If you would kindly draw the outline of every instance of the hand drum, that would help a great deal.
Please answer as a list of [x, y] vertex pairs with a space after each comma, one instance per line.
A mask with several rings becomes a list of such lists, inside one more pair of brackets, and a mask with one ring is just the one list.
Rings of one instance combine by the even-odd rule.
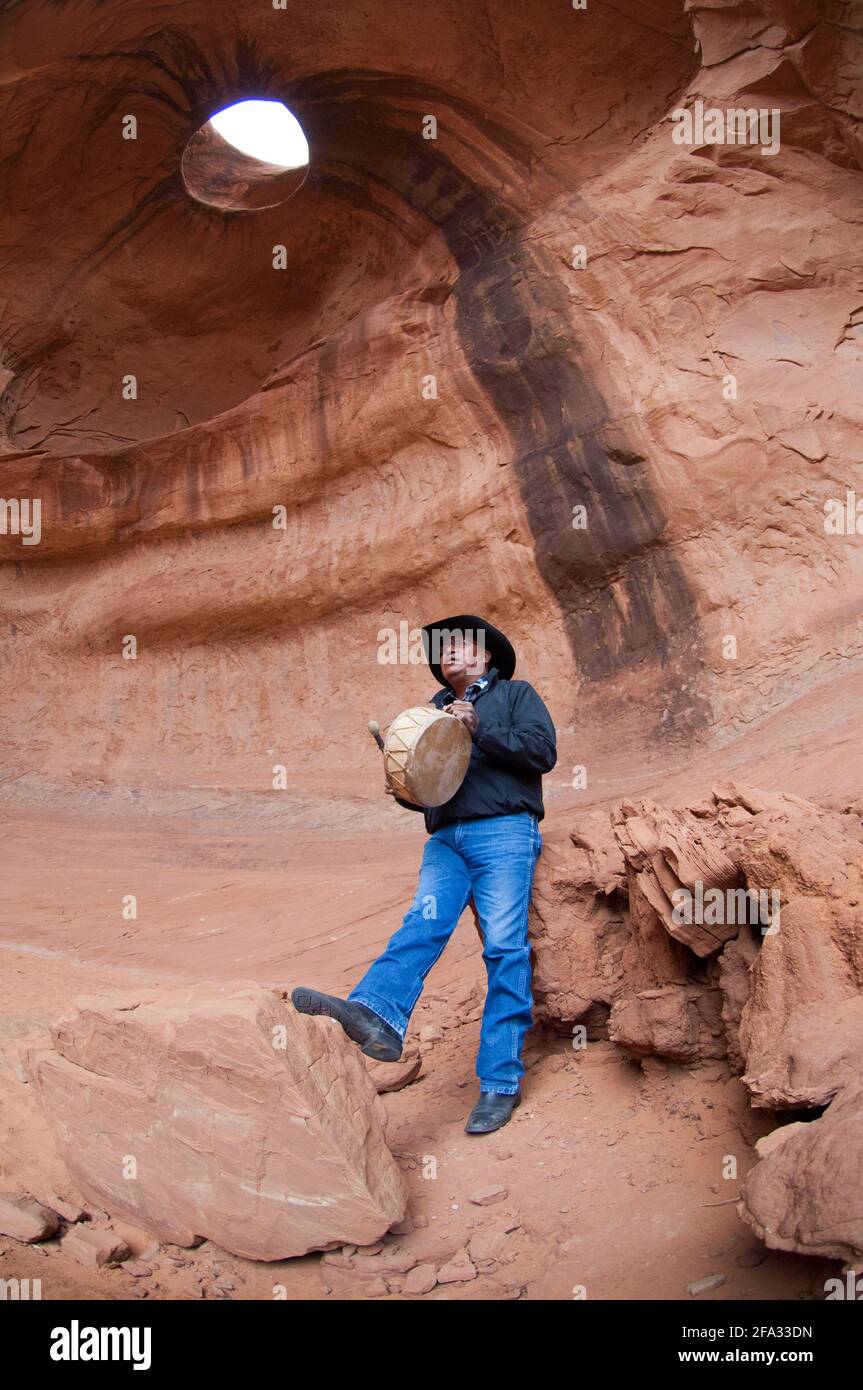
[[429, 706], [419, 706], [404, 710], [390, 725], [384, 741], [384, 763], [387, 776], [397, 795], [415, 805], [431, 808], [442, 805], [450, 800], [463, 782], [470, 761], [472, 742], [469, 732], [457, 718]]

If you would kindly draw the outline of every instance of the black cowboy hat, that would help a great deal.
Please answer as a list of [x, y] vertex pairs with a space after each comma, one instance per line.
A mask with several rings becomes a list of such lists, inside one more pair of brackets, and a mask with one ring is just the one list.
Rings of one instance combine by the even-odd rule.
[[423, 646], [430, 668], [439, 684], [445, 686], [449, 684], [443, 675], [439, 663], [431, 662], [430, 651], [433, 631], [466, 632], [476, 637], [482, 634], [486, 651], [491, 653], [490, 665], [496, 669], [500, 679], [512, 679], [516, 664], [516, 655], [513, 647], [503, 633], [485, 620], [475, 615], [457, 615], [425, 625], [421, 630]]

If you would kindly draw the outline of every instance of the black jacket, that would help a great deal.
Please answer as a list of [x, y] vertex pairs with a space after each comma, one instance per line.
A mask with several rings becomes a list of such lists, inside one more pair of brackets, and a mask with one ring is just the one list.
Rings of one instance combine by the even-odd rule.
[[[452, 822], [529, 811], [542, 820], [544, 813], [541, 782], [542, 774], [551, 771], [557, 760], [555, 728], [544, 702], [530, 684], [524, 681], [500, 679], [493, 667], [488, 673], [488, 686], [472, 700], [480, 723], [472, 738], [471, 760], [463, 783], [450, 801], [441, 806], [424, 810], [426, 830], [430, 833]], [[453, 699], [454, 692], [447, 687], [439, 689], [430, 702], [440, 708]], [[395, 797], [398, 803], [408, 809], [419, 811], [425, 809]]]

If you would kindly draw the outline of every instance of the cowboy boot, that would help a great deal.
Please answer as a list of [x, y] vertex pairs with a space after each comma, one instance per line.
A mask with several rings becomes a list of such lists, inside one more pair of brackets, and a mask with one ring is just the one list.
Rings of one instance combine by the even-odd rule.
[[491, 1092], [481, 1094], [468, 1119], [465, 1129], [465, 1133], [485, 1134], [500, 1128], [508, 1122], [514, 1110], [521, 1102], [521, 1095], [519, 1091], [513, 1095]]
[[304, 987], [296, 987], [292, 992], [291, 999], [296, 1010], [305, 1014], [330, 1017], [338, 1021], [350, 1039], [358, 1044], [364, 1054], [378, 1061], [396, 1061], [400, 1059], [403, 1045], [402, 1038], [392, 1027], [365, 1005], [357, 1001], [349, 1001]]

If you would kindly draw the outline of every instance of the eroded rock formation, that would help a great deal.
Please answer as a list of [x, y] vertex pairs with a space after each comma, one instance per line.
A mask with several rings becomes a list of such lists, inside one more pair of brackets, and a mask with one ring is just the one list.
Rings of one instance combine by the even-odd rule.
[[407, 1199], [403, 1181], [385, 1139], [386, 1116], [362, 1060], [336, 1024], [299, 1015], [280, 993], [257, 986], [202, 986], [125, 998], [81, 1000], [77, 1011], [51, 1028], [53, 1048], [34, 1051], [28, 1064], [62, 1155], [80, 1192], [109, 1212], [170, 1242], [188, 1246], [206, 1236], [233, 1253], [260, 1260], [276, 1260], [345, 1243], [370, 1244], [404, 1216]]
[[[726, 1057], [760, 1109], [827, 1112], [813, 1123], [795, 1126], [796, 1139], [757, 1166], [746, 1183], [745, 1210], [755, 1229], [777, 1248], [842, 1257], [863, 1257], [863, 1221], [847, 1200], [859, 1187], [861, 1168], [853, 1127], [859, 1123], [859, 1080], [863, 1059], [863, 826], [857, 813], [832, 813], [798, 797], [765, 793], [727, 782], [687, 809], [670, 809], [645, 801], [591, 814], [571, 836], [574, 848], [541, 865], [534, 914], [535, 979], [541, 1016], [571, 1026], [605, 1016], [608, 1037], [634, 1057], [657, 1055], [682, 1064]], [[610, 932], [609, 888], [616, 897], [615, 930]]]
[[823, 1116], [813, 1122], [786, 1125], [755, 1144], [762, 1160], [748, 1173], [738, 1212], [770, 1248], [835, 1258], [857, 1267], [863, 1257], [863, 1225], [858, 1204], [863, 1180], [863, 1088], [856, 1078], [834, 1099]]

